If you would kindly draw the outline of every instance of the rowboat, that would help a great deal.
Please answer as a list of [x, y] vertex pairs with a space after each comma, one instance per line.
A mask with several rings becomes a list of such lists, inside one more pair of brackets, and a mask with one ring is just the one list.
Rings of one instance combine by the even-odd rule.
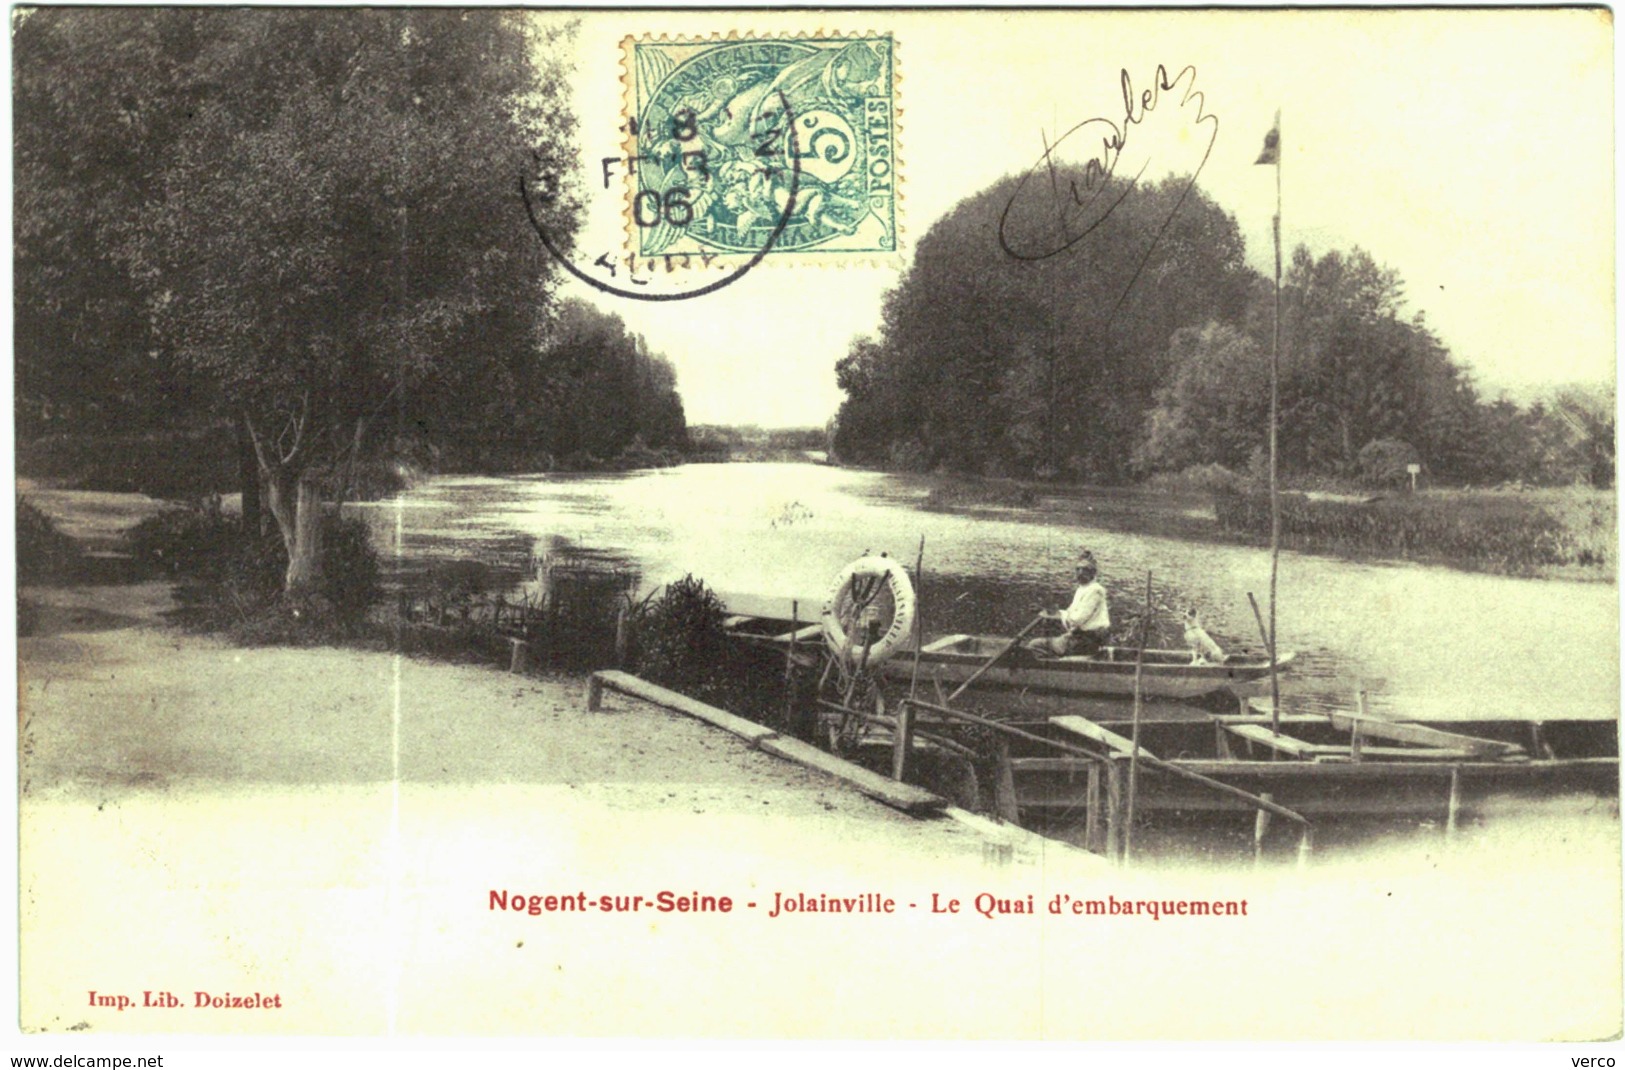
[[[1126, 647], [1107, 647], [1091, 656], [1043, 657], [1018, 645], [979, 675], [973, 686], [1072, 695], [1130, 696], [1135, 688], [1136, 650]], [[1268, 656], [1239, 654], [1211, 663], [1195, 660], [1190, 650], [1147, 649], [1141, 673], [1141, 692], [1148, 698], [1191, 699], [1268, 676]], [[952, 634], [930, 640], [920, 649], [918, 679], [950, 689], [966, 681], [1012, 641], [1007, 637]], [[740, 614], [725, 619], [726, 631], [739, 641], [783, 649], [792, 645], [809, 653], [824, 642], [822, 626], [789, 620]], [[905, 639], [877, 669], [885, 677], [907, 680], [914, 675], [913, 643]], [[1277, 663], [1283, 669], [1294, 660], [1292, 652], [1282, 652]]]
[[[1090, 656], [1042, 657], [1018, 645], [976, 679], [976, 685], [1080, 695], [1130, 696], [1135, 692], [1137, 650], [1109, 646]], [[1211, 663], [1194, 659], [1191, 650], [1146, 649], [1140, 671], [1142, 694], [1148, 697], [1182, 699], [1198, 697], [1268, 676], [1270, 668], [1268, 656], [1236, 654]], [[967, 680], [1010, 643], [1009, 638], [957, 634], [940, 637], [920, 648], [919, 678], [954, 686]], [[913, 652], [902, 652], [881, 668], [884, 675], [908, 679], [913, 672]], [[1277, 661], [1278, 670], [1286, 667], [1295, 659], [1292, 652], [1282, 652]]]
[[[960, 805], [995, 808], [1002, 818], [1034, 828], [1060, 828], [1071, 842], [1115, 856], [1130, 818], [1124, 807], [1131, 765], [1139, 765], [1135, 812], [1152, 824], [1242, 815], [1255, 822], [1255, 845], [1269, 824], [1258, 819], [1261, 804], [1287, 807], [1297, 820], [1315, 824], [1404, 818], [1433, 821], [1452, 834], [1460, 821], [1495, 814], [1511, 799], [1601, 799], [1617, 813], [1620, 767], [1618, 722], [1611, 720], [1396, 721], [1351, 711], [1284, 713], [1276, 719], [1267, 700], [1252, 698], [1241, 704], [1241, 713], [1220, 715], [1173, 703], [1147, 707], [1144, 720], [1134, 723], [1122, 701], [1074, 699], [1079, 713], [998, 716], [980, 723], [1012, 732], [997, 758], [1002, 770], [992, 784], [971, 782], [976, 799], [960, 799]], [[918, 753], [943, 746], [942, 728], [969, 714], [928, 701], [902, 700], [916, 707], [911, 751]], [[895, 728], [867, 732], [859, 747], [883, 769], [895, 761]]]
[[[1568, 795], [1616, 800], [1619, 792], [1619, 732], [1615, 720], [1506, 720], [1463, 722], [1401, 722], [1349, 712], [1287, 713], [1272, 719], [1267, 700], [1251, 699], [1239, 715], [1212, 715], [1150, 720], [1139, 727], [1139, 755], [1152, 758], [1141, 771], [1138, 807], [1142, 814], [1254, 813], [1254, 806], [1239, 796], [1217, 792], [1185, 774], [1196, 774], [1274, 801], [1312, 819], [1415, 817], [1437, 819], [1453, 828], [1460, 813], [1486, 811], [1507, 797], [1546, 798]], [[1103, 778], [1123, 776], [1133, 748], [1129, 721], [1073, 715], [1051, 717], [1039, 723], [1010, 722], [1100, 755], [1104, 763], [1037, 747], [1012, 747], [1013, 805], [1024, 817], [1066, 816], [1098, 808]]]

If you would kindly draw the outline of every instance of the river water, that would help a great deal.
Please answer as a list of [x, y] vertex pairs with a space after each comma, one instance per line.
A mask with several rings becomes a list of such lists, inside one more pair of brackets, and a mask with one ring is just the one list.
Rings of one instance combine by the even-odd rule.
[[[1041, 607], [1062, 605], [1070, 596], [1071, 562], [1087, 546], [1098, 560], [1120, 618], [1143, 604], [1145, 573], [1153, 573], [1157, 633], [1177, 644], [1180, 610], [1197, 606], [1207, 629], [1228, 651], [1260, 647], [1247, 592], [1266, 602], [1268, 550], [1214, 541], [1206, 503], [1135, 492], [1078, 492], [1023, 508], [928, 506], [928, 480], [810, 464], [702, 464], [621, 474], [434, 478], [370, 509], [381, 537], [406, 566], [449, 557], [480, 557], [521, 581], [535, 554], [558, 549], [605, 555], [637, 572], [645, 589], [692, 573], [720, 592], [800, 598], [803, 615], [815, 614], [840, 568], [865, 552], [887, 552], [911, 565], [924, 538], [923, 608], [928, 635], [961, 631], [1012, 635]], [[1411, 720], [1617, 718], [1619, 702], [1619, 601], [1615, 584], [1509, 578], [1406, 563], [1357, 563], [1331, 557], [1284, 553], [1278, 578], [1281, 649], [1299, 654], [1281, 686], [1297, 708], [1350, 708], [1359, 687], [1369, 691], [1372, 711]]]

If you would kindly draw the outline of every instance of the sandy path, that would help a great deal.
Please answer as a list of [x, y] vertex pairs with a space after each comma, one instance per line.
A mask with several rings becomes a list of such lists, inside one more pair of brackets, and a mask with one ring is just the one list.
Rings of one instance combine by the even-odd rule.
[[[341, 650], [243, 649], [138, 623], [167, 601], [162, 587], [49, 591], [48, 636], [22, 640], [21, 1019], [25, 1030], [123, 1033], [954, 1038], [1522, 1039], [1603, 1037], [1620, 1024], [1618, 842], [1562, 842], [1533, 822], [1510, 868], [1504, 844], [1421, 857], [1329, 858], [1309, 871], [1121, 871], [1067, 850], [1022, 846], [1006, 857], [956, 821], [914, 821], [710, 728], [614, 695], [604, 713], [585, 713], [581, 683]], [[1056, 897], [1247, 902], [1241, 917], [1082, 917], [1048, 912]], [[770, 913], [777, 896], [890, 897], [891, 914]], [[659, 912], [660, 893], [729, 897], [731, 913]], [[564, 910], [562, 897], [645, 897], [637, 911]], [[198, 1006], [199, 995], [274, 1002], [270, 1009]], [[1505, 941], [1493, 934], [1538, 919], [1540, 940]], [[512, 905], [551, 895], [536, 911], [493, 908], [493, 893]]]
[[449, 664], [348, 649], [245, 648], [156, 626], [141, 619], [165, 603], [161, 584], [27, 592], [48, 601], [47, 635], [20, 641], [23, 796], [25, 800], [67, 798], [104, 802], [206, 786], [223, 790], [406, 784], [557, 787], [598, 797], [609, 807], [707, 810], [817, 820], [844, 827], [854, 821], [939, 849], [980, 849], [981, 840], [951, 821], [917, 821], [870, 802], [815, 773], [749, 749], [729, 735], [634, 700], [611, 694], [602, 713], [585, 713], [583, 678], [518, 677], [480, 666]]
[[[1094, 865], [1076, 852], [1020, 847], [1012, 862], [988, 853], [986, 839], [953, 820], [914, 820], [708, 727], [617, 695], [589, 715], [581, 679], [517, 677], [493, 670], [348, 650], [246, 649], [156, 626], [150, 618], [168, 604], [162, 585], [28, 591], [46, 605], [44, 635], [21, 640], [20, 766], [23, 1019], [26, 1028], [137, 1031], [652, 1033], [887, 1033], [896, 1009], [859, 999], [903, 978], [884, 969], [782, 1018], [786, 968], [806, 952], [806, 929], [764, 919], [773, 888], [853, 894], [883, 885], [887, 895], [920, 897], [929, 887]], [[640, 911], [634, 916], [492, 912], [491, 893], [656, 895], [664, 889], [762, 901], [749, 919]], [[846, 919], [823, 930], [831, 950], [855, 966], [899, 919]], [[279, 993], [286, 1006], [266, 1011], [196, 1008], [196, 992]], [[672, 993], [634, 1012], [603, 993], [640, 978]], [[993, 1016], [1007, 1033], [1028, 1032], [1032, 1008], [1006, 1007]], [[92, 1004], [91, 993], [129, 995], [137, 1005], [124, 1011]], [[181, 1008], [142, 1007], [145, 992], [179, 997]], [[707, 985], [686, 983], [698, 962]]]

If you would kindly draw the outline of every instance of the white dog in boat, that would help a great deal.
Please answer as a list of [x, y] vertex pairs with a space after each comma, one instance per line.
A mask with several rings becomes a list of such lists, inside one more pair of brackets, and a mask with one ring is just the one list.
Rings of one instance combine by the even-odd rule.
[[1194, 607], [1185, 611], [1184, 639], [1191, 649], [1193, 665], [1221, 663], [1225, 660], [1225, 653], [1202, 626], [1198, 612]]

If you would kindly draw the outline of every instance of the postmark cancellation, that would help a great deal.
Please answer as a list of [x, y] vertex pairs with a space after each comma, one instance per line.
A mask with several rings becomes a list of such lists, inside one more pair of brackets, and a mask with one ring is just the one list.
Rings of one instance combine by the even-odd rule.
[[631, 253], [637, 256], [727, 258], [744, 256], [819, 262], [888, 257], [899, 250], [898, 80], [895, 42], [890, 34], [708, 39], [627, 38], [622, 42], [629, 167], [625, 219]]

